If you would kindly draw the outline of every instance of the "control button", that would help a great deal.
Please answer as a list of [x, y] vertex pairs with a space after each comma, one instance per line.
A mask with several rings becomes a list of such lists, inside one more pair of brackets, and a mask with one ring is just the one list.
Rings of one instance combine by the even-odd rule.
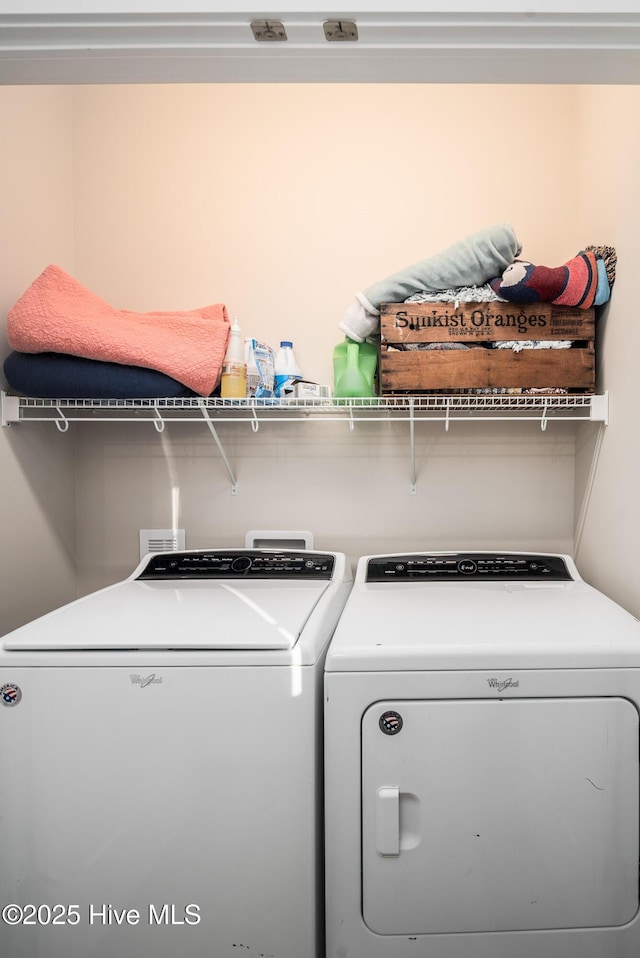
[[396, 571], [401, 572], [405, 570], [405, 565], [402, 563], [397, 563], [395, 567]]
[[252, 563], [252, 559], [248, 556], [240, 556], [233, 559], [231, 565], [231, 569], [235, 572], [244, 572], [251, 568]]
[[470, 559], [466, 559], [458, 561], [457, 568], [460, 573], [467, 575], [471, 575], [477, 571], [477, 565], [475, 561]]

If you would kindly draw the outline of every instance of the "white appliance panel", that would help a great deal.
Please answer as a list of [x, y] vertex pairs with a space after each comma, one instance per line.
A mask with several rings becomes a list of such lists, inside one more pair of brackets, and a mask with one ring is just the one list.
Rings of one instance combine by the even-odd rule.
[[[0, 709], [0, 754], [3, 768], [0, 817], [0, 901], [4, 904], [77, 905], [78, 922], [73, 924], [0, 926], [0, 954], [20, 958], [190, 958], [270, 955], [287, 958], [315, 955], [322, 928], [317, 904], [319, 799], [317, 792], [319, 730], [316, 669], [303, 668], [297, 694], [292, 694], [291, 668], [165, 668], [147, 682], [136, 668], [3, 668], [3, 678], [19, 685], [22, 697], [18, 707]], [[138, 923], [117, 923], [124, 911], [139, 913]]]
[[640, 708], [640, 624], [629, 613], [583, 582], [570, 557], [544, 553], [441, 552], [361, 557], [353, 588], [330, 645], [325, 664], [325, 842], [327, 958], [637, 958], [640, 953], [638, 723]]
[[582, 581], [558, 582], [489, 582], [461, 581], [438, 583], [395, 581], [357, 585], [347, 606], [329, 653], [328, 668], [332, 671], [434, 669], [533, 668], [616, 667], [636, 662], [640, 631], [634, 617]]
[[[362, 828], [363, 918], [369, 929], [379, 935], [416, 935], [616, 926], [632, 920], [638, 908], [638, 713], [634, 705], [622, 697], [478, 701], [382, 701], [368, 707], [362, 721]], [[383, 716], [400, 716], [401, 730], [388, 734], [382, 731]]]
[[263, 649], [272, 650], [292, 648], [296, 643], [311, 613], [328, 586], [328, 581], [310, 581], [230, 580], [223, 581], [125, 581], [63, 607], [13, 632], [4, 640], [3, 645], [8, 651], [96, 649]]

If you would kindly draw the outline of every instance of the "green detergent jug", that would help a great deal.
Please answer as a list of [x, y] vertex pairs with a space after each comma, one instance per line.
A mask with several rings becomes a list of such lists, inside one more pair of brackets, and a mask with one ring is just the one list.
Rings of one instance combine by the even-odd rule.
[[359, 343], [346, 336], [344, 342], [340, 343], [334, 348], [333, 357], [334, 385], [334, 396], [338, 398], [371, 397], [375, 395], [374, 381], [377, 364], [378, 352], [375, 346], [367, 342]]

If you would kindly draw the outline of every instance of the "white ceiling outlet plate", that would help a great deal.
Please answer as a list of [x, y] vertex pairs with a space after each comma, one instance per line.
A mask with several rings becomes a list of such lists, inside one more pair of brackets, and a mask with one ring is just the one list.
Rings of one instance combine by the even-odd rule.
[[141, 560], [149, 553], [157, 553], [177, 551], [181, 551], [185, 549], [185, 529], [140, 529], [139, 533], [140, 555]]
[[287, 41], [287, 36], [286, 31], [282, 22], [277, 20], [253, 20], [250, 25], [254, 38], [258, 41]]
[[323, 23], [324, 34], [327, 41], [354, 41], [358, 40], [357, 24], [353, 21], [347, 20], [328, 20]]

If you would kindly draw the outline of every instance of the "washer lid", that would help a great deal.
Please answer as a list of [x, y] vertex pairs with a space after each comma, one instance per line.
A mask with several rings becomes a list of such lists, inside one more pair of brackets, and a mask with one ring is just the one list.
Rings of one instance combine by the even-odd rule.
[[311, 613], [329, 584], [326, 580], [286, 581], [251, 580], [183, 581], [127, 580], [65, 606], [22, 627], [5, 637], [2, 647], [11, 651], [199, 649], [232, 650], [288, 650], [295, 645]]

